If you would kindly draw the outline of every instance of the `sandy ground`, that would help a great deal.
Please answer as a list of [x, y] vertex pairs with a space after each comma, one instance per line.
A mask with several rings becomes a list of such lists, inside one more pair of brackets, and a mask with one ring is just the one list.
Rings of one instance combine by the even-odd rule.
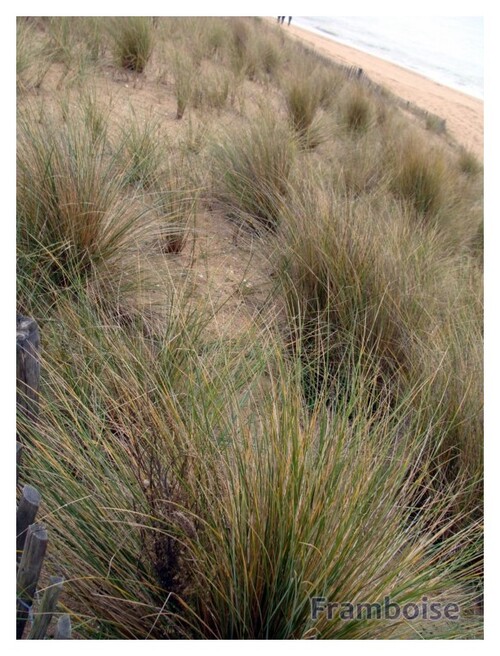
[[454, 90], [386, 61], [297, 27], [293, 23], [289, 26], [285, 24], [282, 28], [288, 34], [307, 43], [323, 55], [327, 55], [342, 65], [360, 67], [373, 81], [382, 85], [401, 98], [445, 119], [448, 131], [455, 139], [482, 159], [483, 155], [484, 135], [483, 101]]

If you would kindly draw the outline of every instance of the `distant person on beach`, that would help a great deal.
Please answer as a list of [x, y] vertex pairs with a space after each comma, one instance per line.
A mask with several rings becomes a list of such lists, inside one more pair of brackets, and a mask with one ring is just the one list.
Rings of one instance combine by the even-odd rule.
[[278, 16], [278, 24], [282, 24], [284, 23], [285, 17], [283, 16]]
[[288, 18], [288, 26], [290, 25], [292, 18], [290, 15]]

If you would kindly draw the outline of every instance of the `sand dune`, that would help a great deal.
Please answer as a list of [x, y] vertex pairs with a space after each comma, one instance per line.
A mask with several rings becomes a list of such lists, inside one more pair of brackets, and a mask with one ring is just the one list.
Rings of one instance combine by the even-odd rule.
[[293, 24], [289, 26], [285, 25], [281, 28], [295, 38], [302, 40], [322, 54], [329, 56], [340, 64], [359, 67], [375, 82], [383, 85], [399, 97], [441, 117], [446, 119], [448, 132], [460, 143], [482, 158], [484, 141], [483, 101], [447, 87], [418, 74], [386, 61], [297, 27]]

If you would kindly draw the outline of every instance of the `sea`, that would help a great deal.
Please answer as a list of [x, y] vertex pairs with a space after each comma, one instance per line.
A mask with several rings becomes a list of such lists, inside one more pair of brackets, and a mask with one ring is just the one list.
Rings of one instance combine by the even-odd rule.
[[458, 16], [429, 16], [425, 17], [407, 16], [390, 17], [386, 16], [370, 17], [361, 16], [349, 17], [293, 17], [293, 23], [302, 28], [386, 60], [418, 73], [444, 85], [480, 99], [484, 99], [483, 17]]

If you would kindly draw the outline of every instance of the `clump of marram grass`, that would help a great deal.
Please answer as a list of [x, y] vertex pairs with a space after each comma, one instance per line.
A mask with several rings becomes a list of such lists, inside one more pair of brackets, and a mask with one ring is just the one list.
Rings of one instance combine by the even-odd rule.
[[176, 51], [187, 51], [197, 67], [205, 60], [212, 59], [216, 61], [222, 61], [230, 45], [231, 36], [227, 18], [219, 17], [190, 17], [163, 18], [162, 24], [165, 40], [175, 47]]
[[[479, 572], [469, 564], [480, 548], [474, 538], [474, 523], [466, 531], [475, 543], [466, 547], [461, 534], [438, 543], [434, 537], [447, 529], [446, 511], [454, 495], [435, 496], [415, 513], [415, 522], [408, 519], [407, 508], [418, 501], [419, 484], [424, 485], [425, 477], [418, 469], [427, 467], [417, 453], [418, 447], [425, 451], [426, 426], [412, 422], [397, 424], [406, 413], [401, 404], [397, 420], [374, 392], [370, 398], [370, 384], [357, 369], [351, 375], [349, 400], [343, 399], [330, 414], [321, 403], [309, 414], [304, 411], [296, 378], [270, 371], [270, 391], [261, 398], [254, 422], [229, 426], [224, 434], [237, 434], [222, 457], [220, 479], [226, 494], [212, 494], [206, 528], [191, 550], [199, 572], [197, 582], [204, 594], [195, 599], [194, 635], [222, 639], [345, 639], [410, 637], [405, 622], [363, 621], [345, 622], [336, 614], [328, 622], [325, 616], [311, 618], [311, 596], [382, 604], [385, 598], [419, 603], [423, 595], [444, 599], [450, 594], [462, 598], [465, 612], [470, 609], [473, 593], [466, 588]], [[456, 633], [475, 633], [465, 622]], [[376, 416], [365, 408], [378, 405], [381, 409]], [[443, 625], [437, 630], [444, 638], [450, 628]], [[455, 550], [460, 543], [464, 548], [459, 557]], [[425, 631], [425, 621], [418, 628]]]
[[180, 120], [184, 115], [186, 109], [192, 98], [198, 71], [191, 56], [180, 53], [175, 53], [173, 60], [173, 68], [175, 95], [177, 103], [176, 118]]
[[280, 85], [284, 95], [289, 121], [297, 136], [300, 146], [307, 149], [313, 149], [326, 140], [333, 127], [330, 113], [321, 111], [323, 109], [331, 109], [333, 101], [333, 94], [337, 88], [334, 83], [335, 74], [327, 75], [324, 68], [306, 58], [303, 62], [299, 59], [293, 60], [294, 75], [286, 78]]
[[270, 35], [259, 35], [257, 39], [256, 45], [258, 57], [260, 61], [260, 67], [265, 74], [271, 79], [276, 79], [281, 68], [283, 57], [278, 44]]
[[474, 176], [481, 172], [482, 166], [475, 154], [465, 148], [461, 148], [458, 163], [459, 169], [464, 173], [471, 176]]
[[383, 204], [365, 199], [354, 204], [348, 199], [340, 199], [331, 188], [321, 189], [322, 183], [317, 179], [304, 187], [298, 196], [290, 195], [283, 211], [281, 240], [283, 244], [281, 273], [290, 326], [290, 342], [307, 364], [303, 394], [313, 404], [322, 390], [328, 390], [334, 405], [347, 393], [343, 386], [355, 361], [364, 371], [372, 371], [379, 388], [387, 394], [386, 402], [393, 405], [411, 389], [417, 412], [424, 424], [432, 425], [429, 459], [435, 472], [435, 487], [456, 487], [456, 525], [460, 525], [462, 512], [480, 515], [482, 448], [481, 292], [475, 264], [463, 259], [463, 255], [443, 254], [443, 241], [434, 232], [416, 228], [411, 216], [394, 203]]
[[301, 141], [305, 140], [320, 107], [320, 98], [314, 77], [304, 71], [302, 75], [291, 78], [285, 86], [285, 98], [289, 119], [292, 126]]
[[225, 18], [211, 18], [203, 17], [200, 21], [198, 37], [196, 47], [200, 49], [205, 57], [225, 62], [238, 75], [243, 74], [252, 79], [263, 73], [270, 78], [277, 72], [282, 60], [281, 54], [275, 38], [263, 25], [259, 26], [253, 21], [237, 17]]
[[25, 91], [31, 89], [38, 89], [42, 83], [51, 65], [51, 60], [47, 55], [45, 43], [40, 41], [38, 37], [36, 27], [25, 17], [17, 17], [16, 22], [16, 83], [17, 91]]
[[188, 178], [180, 166], [173, 163], [156, 176], [151, 189], [151, 202], [157, 213], [158, 219], [157, 235], [155, 239], [161, 252], [166, 253], [180, 253], [184, 248], [189, 231], [195, 216], [199, 192], [188, 184]]
[[347, 365], [344, 354], [351, 348], [366, 356], [366, 366], [373, 359], [380, 374], [388, 380], [409, 363], [412, 336], [427, 325], [416, 299], [406, 292], [414, 288], [413, 271], [409, 274], [409, 265], [399, 267], [400, 262], [412, 252], [408, 240], [400, 236], [406, 229], [401, 218], [390, 217], [396, 207], [372, 208], [369, 198], [354, 204], [347, 198], [340, 196], [334, 187], [324, 185], [316, 176], [314, 181], [306, 181], [301, 189], [291, 196], [283, 212], [282, 228], [285, 296], [288, 300], [290, 317], [300, 318], [301, 324], [311, 329], [311, 347], [314, 353], [327, 349], [330, 372], [325, 371], [325, 381], [331, 375], [334, 379], [338, 368], [340, 377], [344, 376], [342, 368]]
[[409, 208], [416, 222], [441, 238], [443, 251], [457, 253], [467, 251], [474, 240], [482, 221], [482, 177], [473, 175], [465, 177], [460, 171], [456, 158], [448, 154], [445, 149], [435, 144], [429, 144], [422, 133], [400, 124], [398, 131], [389, 132], [384, 128], [384, 133], [391, 136], [384, 143], [385, 154], [381, 157], [386, 169], [389, 189], [395, 197]]
[[50, 17], [48, 24], [48, 36], [47, 51], [52, 61], [62, 63], [69, 67], [72, 62], [74, 54], [74, 44], [73, 23], [74, 19], [66, 16]]
[[241, 70], [244, 66], [248, 48], [249, 36], [249, 26], [243, 19], [235, 18], [230, 21], [230, 25], [232, 36], [231, 50], [232, 52], [232, 60], [236, 69]]
[[[167, 618], [187, 582], [182, 580], [183, 551], [178, 539], [191, 522], [191, 510], [186, 516], [181, 509], [184, 497], [180, 473], [189, 462], [182, 453], [182, 440], [175, 447], [180, 408], [172, 404], [171, 392], [182, 393], [179, 383], [189, 378], [187, 354], [198, 347], [196, 326], [190, 318], [186, 300], [171, 300], [167, 326], [155, 333], [155, 342], [148, 338], [153, 325], [141, 313], [125, 330], [103, 310], [100, 303], [92, 302], [84, 288], [76, 286], [72, 296], [61, 296], [52, 322], [44, 328], [43, 368], [45, 389], [42, 401], [42, 419], [38, 427], [26, 426], [20, 419], [20, 429], [27, 438], [23, 475], [44, 491], [44, 502], [53, 542], [53, 553], [66, 579], [65, 595], [74, 614], [73, 624], [83, 637], [166, 638], [174, 635], [174, 624]], [[61, 483], [55, 486], [49, 484], [55, 478]]]
[[208, 140], [210, 125], [203, 116], [203, 121], [190, 115], [187, 120], [184, 132], [182, 134], [177, 144], [182, 154], [192, 154], [199, 155], [204, 148]]
[[154, 33], [152, 20], [148, 17], [138, 16], [133, 16], [129, 17], [118, 17], [113, 20], [110, 25], [110, 30], [114, 45], [115, 54], [117, 61], [121, 67], [139, 73], [143, 72], [150, 58], [153, 48], [153, 43]]
[[84, 17], [79, 17], [77, 28], [80, 36], [85, 46], [89, 58], [91, 62], [96, 63], [100, 61], [104, 54], [106, 46], [106, 31], [105, 26], [102, 20], [95, 16], [86, 16]]
[[446, 121], [438, 116], [434, 114], [427, 112], [426, 114], [425, 123], [426, 129], [436, 133], [437, 134], [444, 134], [446, 131]]
[[254, 26], [245, 20], [238, 17], [231, 19], [229, 23], [232, 35], [228, 56], [229, 60], [229, 65], [235, 74], [245, 76], [251, 80], [255, 79], [260, 69], [260, 60]]
[[[114, 324], [84, 292], [61, 300], [55, 318], [46, 328], [42, 363], [45, 389], [40, 420], [36, 425], [19, 422], [28, 442], [21, 474], [43, 491], [47, 526], [55, 536], [51, 552], [66, 579], [65, 594], [70, 608], [75, 600], [74, 623], [85, 637], [128, 638], [307, 639], [412, 637], [407, 622], [311, 618], [311, 596], [383, 604], [388, 595], [394, 603], [420, 603], [423, 594], [437, 601], [455, 600], [466, 616], [474, 597], [468, 588], [478, 571], [469, 564], [478, 549], [475, 524], [455, 536], [445, 537], [453, 494], [446, 492], [432, 497], [409, 517], [408, 507], [419, 500], [426, 473], [424, 458], [429, 428], [411, 414], [411, 393], [394, 409], [382, 402], [373, 380], [358, 367], [351, 371], [348, 394], [332, 413], [323, 402], [308, 410], [302, 402], [300, 360], [290, 361], [269, 333], [247, 332], [243, 340], [204, 342], [206, 317], [183, 299], [172, 294], [167, 324], [156, 329], [140, 317], [127, 329]], [[435, 623], [433, 637], [474, 637], [481, 629], [464, 618], [458, 627]], [[378, 413], [366, 409], [378, 404]], [[414, 625], [425, 631], [425, 622]]]
[[97, 91], [95, 87], [90, 86], [80, 92], [79, 105], [79, 111], [81, 118], [89, 133], [90, 138], [98, 143], [107, 139], [110, 120], [112, 109], [111, 105], [104, 107], [99, 100]]
[[252, 120], [250, 124], [228, 133], [212, 147], [213, 177], [213, 194], [228, 216], [247, 224], [276, 230], [279, 219], [280, 211], [287, 189], [287, 183], [295, 158], [296, 146], [288, 127], [276, 122], [269, 113], [264, 112]]
[[339, 140], [329, 156], [332, 161], [331, 165], [326, 167], [323, 175], [334, 185], [338, 193], [356, 198], [361, 195], [371, 194], [380, 196], [387, 192], [388, 171], [381, 164], [381, 160], [384, 154], [384, 149], [378, 136], [371, 130], [355, 141], [343, 142]]
[[474, 257], [477, 264], [482, 271], [484, 264], [484, 221], [481, 217], [481, 220], [479, 221], [475, 231], [471, 233], [468, 245], [471, 253]]
[[132, 111], [132, 116], [123, 129], [119, 151], [123, 159], [123, 166], [125, 177], [130, 184], [139, 184], [146, 188], [152, 184], [163, 160], [166, 140], [157, 119], [151, 116], [147, 116], [141, 121]]
[[330, 132], [333, 138], [331, 143], [323, 153], [317, 168], [324, 180], [330, 182], [336, 189], [338, 193], [357, 198], [361, 195], [366, 196], [370, 195], [373, 199], [382, 198], [388, 194], [388, 187], [391, 177], [392, 170], [387, 161], [387, 144], [392, 142], [395, 134], [399, 128], [395, 116], [388, 112], [382, 120], [373, 125], [372, 129], [362, 131], [353, 139], [350, 132], [346, 132], [332, 111], [332, 118]]
[[449, 167], [442, 151], [430, 148], [416, 135], [409, 136], [396, 141], [391, 152], [393, 171], [392, 191], [398, 196], [404, 199], [423, 217], [429, 217], [437, 214], [449, 200], [448, 188]]
[[314, 78], [320, 105], [323, 109], [329, 110], [333, 107], [337, 98], [340, 93], [345, 81], [341, 73], [325, 65], [319, 65], [314, 71]]
[[374, 119], [375, 112], [373, 104], [367, 93], [360, 84], [355, 83], [351, 83], [346, 89], [341, 102], [341, 117], [344, 124], [352, 133], [359, 133], [365, 131], [371, 126]]
[[221, 110], [226, 104], [229, 96], [230, 86], [230, 78], [224, 70], [207, 76], [205, 80], [205, 89], [204, 93], [208, 107]]
[[[48, 114], [40, 121], [35, 120], [31, 110], [20, 115], [18, 123], [17, 174], [17, 214], [19, 265], [33, 267], [32, 272], [50, 271], [54, 280], [63, 285], [70, 284], [73, 278], [85, 277], [102, 262], [111, 260], [134, 239], [140, 217], [137, 212], [130, 210], [123, 194], [124, 176], [115, 159], [109, 156], [103, 137], [96, 139], [79, 120], [73, 120], [62, 127]], [[146, 223], [143, 219], [142, 226], [146, 230]]]
[[207, 68], [200, 72], [200, 77], [194, 82], [194, 86], [192, 90], [192, 101], [193, 107], [198, 108], [205, 107], [211, 109], [221, 110], [226, 104], [229, 98], [230, 86], [230, 76], [228, 72], [220, 68]]
[[436, 454], [437, 471], [436, 476], [441, 482], [457, 481], [457, 497], [452, 511], [456, 513], [458, 526], [465, 520], [458, 517], [463, 511], [474, 517], [482, 517], [483, 491], [483, 350], [484, 346], [483, 329], [483, 276], [474, 259], [464, 254], [448, 258], [434, 287], [444, 287], [438, 309], [440, 314], [430, 337], [426, 336], [415, 346], [419, 367], [407, 372], [410, 385], [418, 385], [418, 381], [432, 381], [432, 385], [420, 382], [416, 396], [419, 400], [419, 408], [423, 421], [433, 422], [443, 435], [443, 440]]
[[94, 17], [52, 17], [47, 19], [44, 41], [45, 56], [49, 61], [64, 65], [56, 89], [62, 88], [63, 84], [68, 88], [76, 83], [79, 85], [86, 78], [94, 74], [105, 53], [108, 43], [108, 24], [112, 24], [113, 19], [98, 19]]
[[281, 62], [280, 52], [279, 51], [275, 44], [269, 41], [263, 41], [260, 45], [261, 59], [263, 68], [266, 73], [271, 76], [275, 75], [280, 66]]
[[214, 57], [220, 59], [225, 51], [227, 49], [230, 37], [230, 29], [225, 19], [221, 18], [204, 19], [204, 21], [206, 31], [205, 41], [207, 53], [210, 57]]

